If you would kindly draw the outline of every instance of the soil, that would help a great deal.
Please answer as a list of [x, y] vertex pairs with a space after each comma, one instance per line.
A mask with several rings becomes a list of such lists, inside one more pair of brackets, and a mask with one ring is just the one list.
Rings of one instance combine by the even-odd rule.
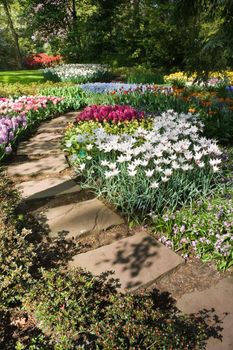
[[177, 300], [184, 294], [190, 293], [197, 290], [200, 291], [207, 289], [216, 284], [223, 278], [230, 274], [230, 272], [221, 272], [217, 271], [214, 265], [202, 262], [196, 258], [192, 258], [187, 261], [176, 270], [156, 281], [154, 284], [147, 288], [147, 291], [150, 291], [154, 289], [158, 289], [162, 292], [167, 292], [171, 294], [172, 298]]

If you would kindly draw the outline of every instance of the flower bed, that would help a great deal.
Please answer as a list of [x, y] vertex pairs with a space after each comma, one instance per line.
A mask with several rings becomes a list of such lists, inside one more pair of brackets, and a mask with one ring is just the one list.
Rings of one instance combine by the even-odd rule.
[[122, 123], [118, 124], [113, 134], [107, 122], [97, 125], [87, 122], [67, 130], [65, 141], [65, 149], [70, 154], [77, 171], [82, 173], [84, 178], [83, 186], [91, 188], [99, 195], [105, 196], [108, 200], [123, 211], [128, 216], [138, 215], [142, 217], [152, 211], [161, 212], [167, 207], [175, 209], [180, 205], [189, 201], [201, 194], [206, 194], [210, 191], [213, 180], [219, 170], [221, 152], [215, 142], [199, 136], [202, 126], [191, 114], [178, 114], [172, 111], [168, 111], [161, 116], [149, 121], [143, 127], [139, 125], [131, 127], [130, 122], [122, 129]]
[[137, 119], [138, 120], [142, 119], [144, 115], [144, 113], [138, 111], [130, 106], [118, 105], [111, 106], [111, 105], [93, 105], [89, 107], [87, 107], [76, 117], [76, 121], [78, 122], [83, 121], [92, 121], [92, 120], [100, 122], [105, 122], [120, 123]]
[[107, 106], [96, 106], [86, 108], [87, 118], [78, 116], [76, 122], [67, 127], [64, 143], [64, 149], [68, 156], [72, 165], [80, 176], [81, 186], [92, 190], [99, 196], [105, 199], [123, 212], [130, 219], [143, 220], [153, 218], [152, 226], [161, 242], [175, 250], [181, 252], [184, 257], [195, 254], [204, 261], [214, 260], [220, 270], [224, 270], [233, 265], [232, 207], [232, 200], [228, 200], [229, 195], [222, 197], [218, 195], [218, 189], [224, 190], [225, 186], [221, 184], [223, 177], [225, 182], [229, 175], [227, 170], [222, 170], [221, 161], [225, 158], [215, 140], [208, 139], [202, 136], [203, 125], [197, 115], [167, 111], [156, 117], [147, 117], [131, 120], [114, 122], [93, 111], [100, 111]]
[[0, 161], [5, 155], [6, 154], [10, 154], [12, 151], [12, 145], [11, 145], [20, 133], [27, 127], [27, 123], [25, 115], [20, 115], [16, 117], [8, 116], [7, 115], [3, 116], [0, 115]]
[[232, 202], [233, 191], [226, 196], [219, 194], [214, 198], [206, 200], [200, 200], [192, 207], [186, 207], [174, 213], [166, 213], [161, 216], [152, 215], [154, 223], [153, 227], [161, 242], [176, 251], [181, 251], [184, 257], [194, 254], [201, 258], [204, 262], [214, 260], [220, 270], [225, 270], [233, 265], [233, 200]]
[[48, 68], [43, 71], [45, 78], [49, 80], [58, 81], [69, 81], [77, 83], [84, 83], [90, 81], [97, 81], [106, 80], [110, 74], [106, 66], [98, 64], [65, 64], [52, 68]]
[[1, 98], [0, 101], [0, 160], [2, 160], [6, 155], [11, 153], [14, 145], [16, 142], [19, 136], [23, 134], [27, 130], [29, 130], [41, 121], [53, 116], [56, 113], [61, 113], [64, 109], [62, 103], [63, 99], [56, 97], [42, 97], [29, 96], [27, 97], [21, 97], [15, 100], [7, 98]]
[[[179, 81], [184, 83], [185, 84], [193, 83], [193, 82], [197, 77], [196, 73], [191, 76], [190, 76], [184, 72], [175, 72], [164, 76], [164, 80], [166, 83], [173, 84], [179, 82]], [[209, 75], [208, 85], [213, 85], [213, 86], [220, 83], [224, 81], [228, 81], [231, 85], [233, 82], [233, 71], [226, 71], [222, 73], [216, 72], [211, 72], [210, 77]]]

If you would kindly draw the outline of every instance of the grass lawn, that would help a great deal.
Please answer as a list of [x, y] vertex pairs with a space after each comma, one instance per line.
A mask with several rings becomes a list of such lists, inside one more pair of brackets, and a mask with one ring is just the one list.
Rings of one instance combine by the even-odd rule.
[[42, 72], [39, 70], [20, 70], [18, 71], [0, 71], [0, 83], [24, 83], [26, 84], [32, 82], [43, 82], [44, 80], [44, 78]]

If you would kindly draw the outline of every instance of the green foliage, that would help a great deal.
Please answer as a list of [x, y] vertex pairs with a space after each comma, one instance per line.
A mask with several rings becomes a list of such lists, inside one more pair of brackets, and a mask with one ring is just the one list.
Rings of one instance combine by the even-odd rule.
[[[191, 171], [184, 171], [181, 164], [176, 170], [169, 167], [169, 178], [163, 179], [163, 172], [166, 167], [163, 162], [152, 150], [165, 146], [161, 146], [158, 139], [150, 140], [150, 130], [155, 139], [153, 132], [157, 121], [149, 118], [144, 121], [126, 123], [123, 127], [121, 123], [114, 125], [106, 123], [100, 124], [92, 121], [80, 123], [76, 126], [67, 128], [64, 145], [64, 149], [70, 157], [71, 164], [82, 174], [81, 185], [85, 188], [93, 190], [98, 196], [103, 197], [120, 210], [129, 218], [136, 217], [144, 218], [153, 210], [157, 213], [161, 212], [168, 208], [175, 210], [180, 206], [191, 201], [199, 196], [208, 194], [214, 185], [213, 174], [206, 159], [201, 170], [194, 161], [191, 167]], [[171, 116], [167, 113], [157, 124], [162, 125], [155, 132], [163, 137], [163, 133], [167, 133], [170, 126], [169, 122]], [[181, 143], [188, 138], [192, 153], [195, 142], [184, 133], [179, 134], [178, 139]], [[179, 121], [183, 116], [175, 116], [176, 120], [173, 124], [173, 131], [179, 130]], [[108, 176], [110, 164], [118, 174]], [[121, 151], [123, 144], [128, 145], [128, 156], [125, 160], [126, 151]], [[144, 153], [147, 146], [151, 150], [149, 155]], [[169, 153], [164, 151], [163, 157], [169, 158]], [[164, 163], [169, 165], [172, 160], [166, 159]], [[175, 159], [181, 156], [181, 150], [178, 154], [174, 155]], [[147, 170], [152, 171], [151, 175], [146, 175]], [[157, 184], [155, 189], [152, 185], [153, 181]], [[145, 127], [140, 137], [141, 127]], [[110, 141], [103, 141], [108, 136]], [[155, 164], [160, 164], [157, 171]], [[129, 135], [133, 137], [133, 146], [131, 139]], [[171, 148], [174, 141], [170, 141]], [[130, 166], [133, 170], [131, 174]]]
[[15, 190], [11, 181], [7, 179], [1, 170], [0, 187], [0, 267], [0, 307], [6, 307], [11, 306], [20, 301], [28, 286], [31, 277], [30, 270], [32, 266], [35, 255], [33, 245], [27, 241], [27, 237], [31, 232], [24, 228], [18, 229], [17, 224], [18, 219], [14, 209], [18, 205], [19, 198], [18, 194]]
[[8, 71], [0, 72], [0, 83], [8, 84], [17, 83], [22, 84], [26, 84], [34, 82], [42, 82], [45, 80], [41, 71], [33, 70], [21, 70], [19, 71]]
[[233, 229], [233, 214], [232, 205], [233, 191], [217, 195], [212, 198], [205, 199], [201, 199], [189, 207], [185, 207], [174, 213], [167, 212], [162, 216], [153, 216], [153, 226], [154, 230], [161, 238], [162, 242], [173, 248], [176, 251], [181, 251], [184, 256], [195, 254], [204, 262], [214, 260], [219, 270], [225, 270], [229, 268], [233, 265], [233, 243], [232, 239]]
[[142, 66], [136, 67], [138, 66], [134, 67], [121, 67], [113, 69], [113, 71], [115, 75], [119, 75], [123, 81], [127, 83], [146, 84], [162, 84], [164, 83], [163, 76], [162, 72], [158, 70], [154, 70], [146, 68]]
[[116, 292], [115, 283], [107, 280], [107, 274], [95, 278], [89, 273], [79, 270], [75, 270], [62, 273], [56, 270], [50, 272], [42, 271], [42, 277], [30, 290], [24, 301], [25, 308], [36, 317], [43, 332], [50, 335], [50, 342], [55, 349], [66, 350], [77, 348], [102, 349], [131, 349], [135, 348], [146, 349], [152, 346], [156, 349], [173, 348], [177, 349], [192, 348], [201, 345], [206, 336], [204, 322], [200, 319], [183, 316], [171, 305], [164, 309], [156, 306], [159, 298], [159, 294], [123, 295]]
[[49, 81], [41, 83], [37, 82], [24, 84], [19, 82], [20, 83], [16, 83], [10, 84], [0, 83], [0, 97], [16, 97], [28, 95], [30, 96], [32, 95], [36, 95], [41, 94], [41, 90], [47, 89], [49, 88], [64, 87], [68, 87], [74, 85], [71, 83], [64, 83], [62, 82], [58, 83], [48, 82]]
[[63, 105], [66, 109], [71, 110], [77, 110], [82, 107], [86, 106], [86, 94], [79, 86], [75, 86], [63, 85], [55, 84], [53, 88], [53, 86], [48, 88], [44, 87], [42, 87], [37, 90], [39, 95], [48, 96], [54, 96], [64, 98]]

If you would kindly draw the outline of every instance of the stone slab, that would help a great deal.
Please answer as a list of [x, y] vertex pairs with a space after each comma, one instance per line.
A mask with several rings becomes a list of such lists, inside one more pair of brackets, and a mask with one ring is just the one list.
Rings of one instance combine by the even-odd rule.
[[44, 132], [48, 132], [60, 130], [64, 130], [68, 122], [73, 122], [75, 119], [76, 114], [77, 116], [77, 112], [70, 112], [63, 116], [61, 116], [52, 120], [48, 122], [43, 123], [37, 130], [39, 133]]
[[42, 132], [44, 133], [37, 134], [33, 136], [27, 141], [21, 142], [25, 144], [26, 144], [30, 142], [45, 142], [61, 138], [61, 135], [54, 134], [49, 132]]
[[60, 147], [61, 143], [60, 139], [51, 139], [53, 140], [41, 141], [37, 141], [23, 142], [20, 144], [17, 150], [17, 155], [27, 155], [32, 157], [33, 156], [42, 155], [57, 154], [61, 152], [61, 151]]
[[9, 176], [24, 176], [31, 175], [50, 174], [57, 174], [67, 168], [67, 163], [63, 154], [58, 154], [60, 155], [55, 155], [39, 159], [40, 160], [32, 160], [21, 163], [12, 163], [12, 164], [8, 166], [7, 171]]
[[[107, 207], [101, 202], [97, 198], [88, 200], [82, 202], [60, 206], [48, 209], [43, 213], [41, 221], [48, 226], [50, 231], [49, 236], [52, 237], [58, 237], [61, 233], [65, 234], [66, 238], [75, 238], [82, 235], [87, 234], [91, 232], [99, 232], [107, 229], [113, 226], [122, 224], [124, 221], [120, 216]], [[37, 217], [40, 221], [41, 214], [39, 217]]]
[[174, 269], [185, 261], [178, 255], [157, 241], [149, 235], [142, 232], [140, 232], [135, 235], [118, 241], [89, 252], [76, 255], [70, 265], [72, 267], [81, 267], [92, 272], [95, 276], [107, 271], [114, 271], [113, 278], [119, 279], [121, 284], [120, 291], [132, 290], [136, 290], [141, 287], [144, 287], [151, 284], [158, 278]]
[[68, 177], [59, 178], [55, 177], [53, 178], [48, 178], [41, 180], [35, 180], [23, 182], [15, 186], [21, 191], [23, 199], [30, 200], [41, 199], [53, 197], [57, 197], [61, 195], [69, 194], [78, 192], [82, 189], [78, 186], [76, 182]]
[[[209, 310], [212, 308], [216, 309], [214, 313], [218, 315], [222, 322], [219, 326], [223, 328], [222, 334], [223, 338], [222, 341], [218, 339], [212, 338], [208, 339], [206, 350], [233, 350], [233, 276], [222, 279], [222, 280], [216, 285], [203, 291], [197, 291], [184, 295], [179, 299], [177, 303], [177, 307], [182, 311], [186, 313], [195, 313], [200, 310], [205, 309]], [[224, 315], [225, 312], [229, 313], [228, 315]]]

